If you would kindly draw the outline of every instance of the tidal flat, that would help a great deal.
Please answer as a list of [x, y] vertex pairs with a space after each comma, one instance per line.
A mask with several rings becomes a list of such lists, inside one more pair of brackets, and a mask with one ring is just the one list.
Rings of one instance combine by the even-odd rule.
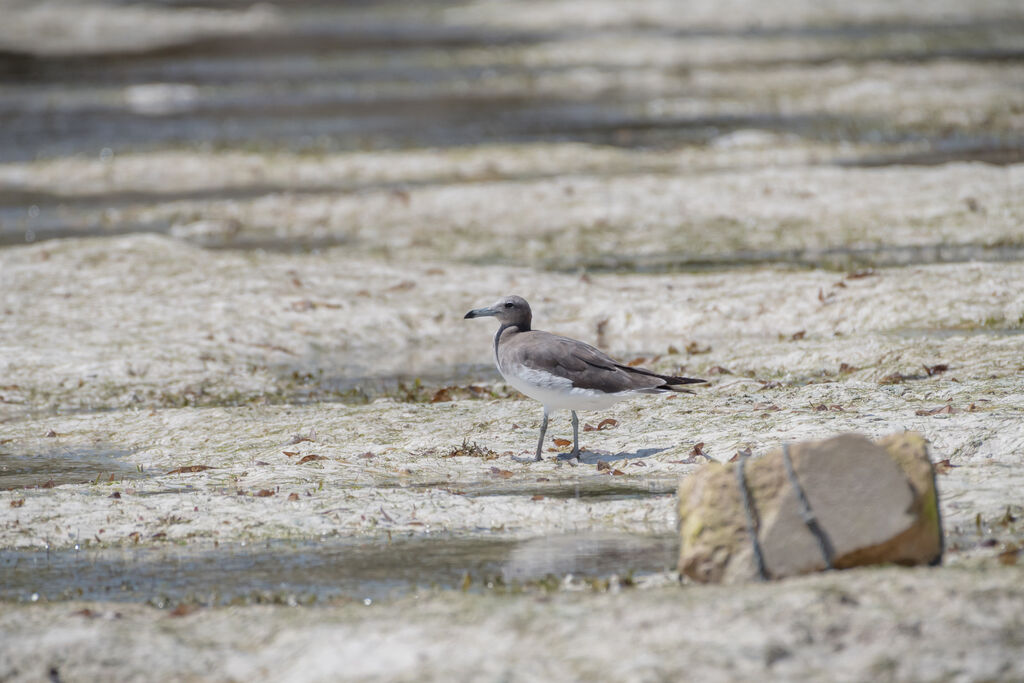
[[[1024, 16], [1015, 2], [767, 5], [698, 3], [682, 14], [670, 3], [516, 3], [387, 3], [366, 7], [139, 4], [90, 3], [81, 15], [5, 0], [0, 104], [0, 680], [400, 680], [503, 679], [1021, 680], [1024, 672], [1024, 200]], [[681, 583], [675, 571], [677, 482], [706, 463], [850, 430], [877, 437], [909, 429], [924, 434], [936, 469], [947, 554], [940, 568], [875, 567], [728, 588]], [[492, 326], [462, 315], [511, 292], [530, 300], [536, 327], [578, 338], [657, 371], [707, 378], [693, 396], [641, 398], [581, 416], [582, 463], [567, 462], [568, 415], [553, 417], [542, 463], [530, 463], [542, 409], [504, 384], [491, 363]]]

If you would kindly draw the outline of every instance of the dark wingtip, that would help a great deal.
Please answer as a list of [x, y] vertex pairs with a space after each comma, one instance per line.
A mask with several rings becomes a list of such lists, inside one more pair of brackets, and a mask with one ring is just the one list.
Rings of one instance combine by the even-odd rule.
[[671, 385], [698, 384], [696, 383], [707, 383], [707, 380], [694, 378], [680, 377], [666, 377], [666, 384]]
[[666, 383], [656, 388], [665, 391], [670, 391], [680, 393], [694, 394], [695, 392], [689, 389], [682, 388], [680, 385], [706, 383], [706, 380], [693, 378], [677, 377], [664, 377]]

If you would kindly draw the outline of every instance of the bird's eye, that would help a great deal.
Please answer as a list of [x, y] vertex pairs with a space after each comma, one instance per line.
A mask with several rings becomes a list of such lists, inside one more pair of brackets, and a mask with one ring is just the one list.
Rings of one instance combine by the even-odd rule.
[[511, 302], [506, 302], [504, 305], [505, 308], [511, 308], [513, 307], [513, 303]]

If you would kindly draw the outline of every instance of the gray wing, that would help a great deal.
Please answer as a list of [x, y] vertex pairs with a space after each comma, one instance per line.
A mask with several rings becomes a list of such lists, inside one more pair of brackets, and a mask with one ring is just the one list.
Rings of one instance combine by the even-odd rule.
[[586, 343], [540, 331], [531, 331], [516, 335], [504, 352], [508, 361], [536, 370], [547, 372], [570, 380], [574, 387], [597, 390], [610, 393], [625, 391], [654, 392], [677, 390], [674, 385], [704, 382], [696, 379], [661, 375], [644, 369], [631, 367], [619, 363], [598, 349]]

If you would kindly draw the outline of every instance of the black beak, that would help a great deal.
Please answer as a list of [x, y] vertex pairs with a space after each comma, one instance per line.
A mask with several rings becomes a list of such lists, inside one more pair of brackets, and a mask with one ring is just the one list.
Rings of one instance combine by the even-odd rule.
[[494, 316], [498, 314], [498, 311], [493, 308], [487, 307], [488, 308], [483, 308], [471, 310], [464, 315], [464, 319], [469, 319], [483, 317]]

